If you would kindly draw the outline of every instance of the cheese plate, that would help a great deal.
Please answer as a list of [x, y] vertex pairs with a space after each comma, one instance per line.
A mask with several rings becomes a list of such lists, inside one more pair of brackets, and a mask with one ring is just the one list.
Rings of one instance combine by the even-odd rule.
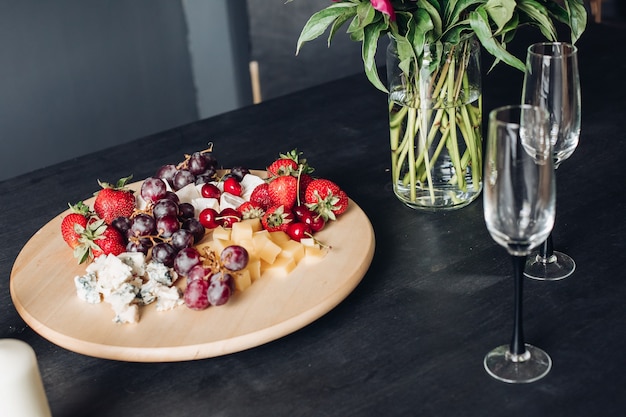
[[[219, 356], [253, 348], [285, 336], [308, 325], [330, 311], [346, 298], [360, 282], [368, 269], [374, 255], [375, 239], [372, 226], [364, 211], [351, 199], [349, 209], [338, 219], [316, 234], [317, 239], [332, 247], [321, 260], [304, 259], [286, 276], [264, 275], [243, 292], [237, 292], [226, 305], [195, 311], [182, 306], [169, 311], [157, 311], [154, 305], [142, 306], [139, 322], [135, 324], [117, 324], [112, 321], [113, 313], [108, 303], [88, 304], [77, 297], [73, 277], [85, 273], [86, 264], [79, 265], [60, 235], [60, 223], [69, 210], [59, 214], [34, 234], [18, 255], [11, 272], [10, 289], [13, 302], [19, 314], [32, 329], [48, 340], [66, 349], [93, 357], [134, 362], [164, 362], [194, 360]], [[132, 187], [137, 190], [141, 183], [133, 183]], [[184, 279], [179, 279], [179, 286], [184, 286]], [[93, 198], [85, 202], [93, 204]]]

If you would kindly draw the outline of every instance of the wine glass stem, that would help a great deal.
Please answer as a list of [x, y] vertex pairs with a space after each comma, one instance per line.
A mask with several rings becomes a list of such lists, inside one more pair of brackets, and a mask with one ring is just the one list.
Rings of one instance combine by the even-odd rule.
[[512, 256], [514, 271], [514, 286], [515, 290], [514, 295], [514, 325], [513, 334], [510, 346], [510, 353], [514, 355], [522, 355], [526, 352], [523, 331], [522, 315], [523, 311], [523, 273], [526, 262], [526, 256]]
[[552, 231], [544, 243], [540, 246], [539, 253], [540, 257], [545, 260], [546, 260], [550, 259], [553, 255], [554, 251], [553, 250], [553, 246]]

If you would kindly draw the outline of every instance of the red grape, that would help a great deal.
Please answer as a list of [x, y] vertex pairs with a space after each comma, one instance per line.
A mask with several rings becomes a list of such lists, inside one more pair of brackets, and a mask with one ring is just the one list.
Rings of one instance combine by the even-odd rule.
[[186, 277], [191, 268], [201, 263], [200, 254], [195, 248], [189, 247], [181, 249], [175, 257], [173, 266], [177, 273]]
[[147, 202], [155, 203], [166, 196], [167, 188], [165, 183], [162, 179], [154, 177], [150, 177], [145, 179], [141, 187], [140, 193], [142, 198]]
[[208, 281], [202, 279], [198, 280], [194, 280], [188, 283], [186, 289], [185, 289], [183, 298], [186, 306], [191, 309], [196, 310], [203, 310], [209, 307], [209, 302], [207, 296], [207, 292], [209, 285]]
[[220, 256], [220, 260], [223, 266], [228, 269], [232, 271], [238, 271], [243, 269], [247, 266], [249, 259], [249, 255], [247, 251], [244, 247], [237, 245], [230, 245], [222, 250]]

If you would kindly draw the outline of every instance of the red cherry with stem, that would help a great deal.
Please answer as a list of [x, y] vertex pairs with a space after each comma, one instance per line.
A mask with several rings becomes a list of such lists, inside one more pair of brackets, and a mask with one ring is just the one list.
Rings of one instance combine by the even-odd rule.
[[304, 223], [300, 222], [290, 223], [287, 228], [286, 232], [291, 239], [299, 242], [302, 238], [311, 237], [311, 230], [310, 226]]
[[306, 205], [302, 204], [293, 207], [292, 211], [298, 220], [302, 221], [305, 216], [308, 216], [313, 215], [313, 211], [309, 209]]
[[215, 209], [209, 208], [205, 208], [199, 213], [198, 220], [205, 228], [210, 229], [214, 229], [220, 225], [219, 214]]
[[318, 213], [314, 213], [311, 215], [302, 220], [309, 226], [310, 226], [312, 232], [315, 233], [323, 229], [326, 223], [326, 222], [323, 217], [317, 214]]
[[242, 217], [241, 213], [236, 210], [232, 208], [224, 208], [219, 214], [217, 219], [220, 225], [225, 228], [231, 228], [233, 224], [240, 221]]

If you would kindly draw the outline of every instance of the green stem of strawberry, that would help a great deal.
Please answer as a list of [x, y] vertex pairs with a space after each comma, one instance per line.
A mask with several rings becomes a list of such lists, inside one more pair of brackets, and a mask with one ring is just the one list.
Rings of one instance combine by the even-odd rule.
[[297, 203], [295, 203], [299, 206], [301, 204], [300, 197], [301, 173], [302, 174], [304, 166], [302, 165], [304, 164], [299, 164], [297, 179], [296, 194], [296, 199]]

